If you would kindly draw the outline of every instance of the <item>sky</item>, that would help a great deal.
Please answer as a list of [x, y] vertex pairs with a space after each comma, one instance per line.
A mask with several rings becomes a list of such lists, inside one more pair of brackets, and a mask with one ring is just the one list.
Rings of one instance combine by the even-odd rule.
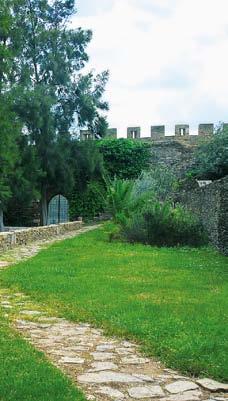
[[90, 59], [87, 69], [94, 69], [97, 73], [107, 69], [111, 72], [105, 95], [105, 99], [109, 102], [110, 108], [108, 119], [110, 127], [117, 127], [119, 136], [126, 136], [126, 126], [142, 126], [142, 136], [150, 136], [150, 125], [166, 124], [166, 134], [174, 133], [174, 125], [183, 123], [190, 124], [190, 133], [196, 133], [198, 123], [211, 123], [228, 122], [228, 0], [76, 0], [77, 13], [72, 21], [73, 28], [80, 27], [93, 30], [93, 39], [87, 49]]

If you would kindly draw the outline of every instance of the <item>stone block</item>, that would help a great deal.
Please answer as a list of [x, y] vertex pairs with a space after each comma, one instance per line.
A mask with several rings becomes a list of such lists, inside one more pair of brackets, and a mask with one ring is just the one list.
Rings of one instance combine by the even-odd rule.
[[160, 140], [164, 139], [165, 135], [165, 125], [162, 125], [158, 126], [151, 126], [151, 138], [154, 140]]
[[208, 123], [206, 124], [199, 124], [198, 133], [198, 135], [202, 137], [205, 136], [209, 136], [213, 135], [214, 131], [214, 124], [210, 123], [208, 125]]
[[175, 136], [177, 137], [181, 137], [183, 138], [189, 136], [189, 125], [187, 124], [178, 124], [176, 125], [175, 126]]
[[127, 130], [127, 138], [132, 139], [139, 139], [141, 136], [141, 128], [139, 127], [128, 127]]

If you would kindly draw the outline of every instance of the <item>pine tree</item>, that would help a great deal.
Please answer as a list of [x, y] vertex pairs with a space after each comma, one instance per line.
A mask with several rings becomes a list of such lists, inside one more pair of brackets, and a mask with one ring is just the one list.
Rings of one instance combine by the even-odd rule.
[[47, 0], [15, 0], [13, 6], [15, 19], [14, 40], [14, 51], [18, 53], [14, 65], [16, 72], [14, 90], [14, 107], [24, 125], [24, 130], [28, 136], [31, 146], [35, 146], [42, 173], [39, 179], [39, 187], [41, 195], [42, 219], [42, 224], [47, 224], [47, 216], [48, 200], [58, 192], [63, 193], [73, 185], [73, 170], [70, 158], [72, 141], [70, 130], [74, 124], [76, 115], [80, 125], [96, 126], [100, 118], [99, 110], [107, 110], [107, 103], [102, 100], [104, 86], [108, 78], [108, 71], [95, 77], [90, 73], [84, 76], [79, 73], [89, 59], [85, 50], [92, 37], [91, 31], [70, 28], [70, 18], [75, 13], [74, 0], [56, 0], [51, 2]]
[[11, 195], [10, 178], [11, 174], [13, 173], [15, 164], [19, 156], [17, 144], [17, 139], [20, 132], [20, 124], [16, 115], [12, 111], [12, 105], [10, 95], [10, 87], [9, 83], [12, 71], [12, 65], [14, 54], [11, 47], [12, 39], [11, 35], [12, 33], [12, 17], [10, 7], [10, 2], [7, 0], [2, 0], [0, 4], [0, 231], [4, 230], [3, 217], [3, 212]]

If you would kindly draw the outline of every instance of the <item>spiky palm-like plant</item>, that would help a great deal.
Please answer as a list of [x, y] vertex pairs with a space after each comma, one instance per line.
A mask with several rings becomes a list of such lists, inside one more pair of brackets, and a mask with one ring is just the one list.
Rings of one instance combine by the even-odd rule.
[[115, 178], [113, 181], [107, 183], [107, 193], [106, 204], [107, 210], [111, 215], [114, 221], [115, 222], [121, 225], [125, 225], [129, 217], [139, 209], [145, 202], [148, 198], [150, 194], [148, 193], [144, 193], [140, 195], [135, 196], [134, 185], [135, 185], [134, 181], [128, 180], [123, 180]]

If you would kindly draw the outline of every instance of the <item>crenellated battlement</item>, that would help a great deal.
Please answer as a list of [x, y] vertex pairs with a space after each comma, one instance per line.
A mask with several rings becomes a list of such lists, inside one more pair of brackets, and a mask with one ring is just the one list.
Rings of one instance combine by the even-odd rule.
[[[198, 135], [191, 134], [189, 124], [175, 124], [174, 135], [166, 135], [166, 129], [165, 125], [159, 125], [151, 126], [150, 132], [150, 136], [146, 137], [141, 137], [141, 127], [127, 127], [127, 138], [132, 139], [142, 139], [154, 141], [171, 141], [175, 140], [180, 141], [186, 141], [193, 142], [199, 138], [209, 138], [213, 135], [215, 128], [214, 123], [201, 123], [198, 127]], [[87, 130], [80, 130], [80, 139], [83, 140], [94, 139], [94, 136], [92, 132]], [[115, 128], [109, 128], [107, 136], [111, 138], [118, 138], [118, 130]], [[228, 128], [228, 123], [224, 123], [223, 126], [224, 128]]]
[[[213, 135], [214, 131], [214, 124], [210, 124], [206, 123], [208, 124], [199, 124], [198, 129], [198, 135], [192, 135], [190, 131], [190, 127], [189, 124], [177, 124], [175, 125], [174, 134], [172, 135], [166, 135], [166, 129], [165, 125], [161, 125], [151, 126], [150, 135], [151, 136], [146, 138], [146, 139], [150, 139], [153, 141], [161, 141], [184, 140], [191, 140], [198, 139], [198, 137], [209, 137]], [[137, 138], [141, 137], [140, 136], [140, 129], [137, 134]], [[128, 132], [131, 132], [131, 128], [128, 128]], [[130, 137], [129, 134], [128, 137]]]

